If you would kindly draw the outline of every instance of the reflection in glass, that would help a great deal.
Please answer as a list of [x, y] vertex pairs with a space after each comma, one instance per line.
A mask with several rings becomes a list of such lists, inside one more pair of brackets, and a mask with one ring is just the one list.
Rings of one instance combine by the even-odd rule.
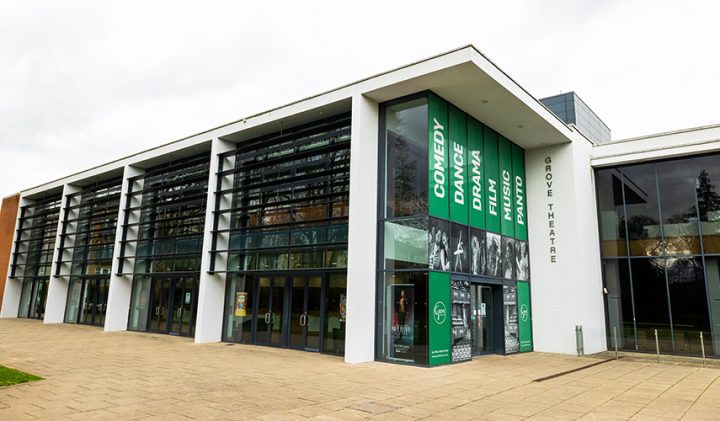
[[[667, 270], [671, 303], [672, 318], [675, 342], [675, 352], [682, 354], [701, 354], [699, 332], [703, 331], [706, 336], [710, 334], [710, 322], [707, 310], [707, 299], [701, 258], [669, 258], [667, 262]], [[712, 348], [706, 343], [706, 353], [712, 353]], [[704, 336], [709, 342], [711, 338]]]
[[613, 349], [615, 340], [614, 336], [617, 331], [617, 346], [621, 349], [636, 349], [633, 306], [632, 298], [631, 283], [628, 263], [627, 259], [604, 259], [602, 263], [603, 275], [605, 284], [607, 304], [608, 329], [608, 349]]
[[602, 256], [627, 256], [627, 246], [626, 242], [622, 187], [622, 175], [618, 169], [612, 168], [596, 170], [595, 177], [598, 205], [601, 246], [601, 252]]
[[415, 100], [387, 107], [385, 124], [386, 132], [386, 171], [385, 175], [386, 185], [386, 217], [427, 214], [428, 195], [427, 124], [427, 101], [425, 97]]
[[385, 252], [384, 265], [386, 270], [414, 268], [424, 268], [428, 263], [428, 219], [425, 217], [388, 221], [384, 222], [384, 254]]
[[711, 320], [711, 327], [713, 334], [711, 339], [709, 332], [704, 332], [706, 341], [706, 353], [710, 348], [707, 343], [710, 342], [715, 355], [720, 355], [720, 265], [720, 257], [714, 256], [710, 257], [706, 255], [705, 260], [705, 268], [707, 289], [710, 306], [709, 316]]
[[718, 183], [720, 183], [720, 155], [693, 158], [694, 181], [700, 219], [700, 223], [703, 239], [703, 245], [705, 253], [720, 253], [720, 195], [718, 192]]
[[694, 254], [700, 253], [700, 244], [697, 211], [695, 200], [694, 183], [689, 160], [676, 160], [657, 163], [658, 185], [660, 193], [660, 202], [663, 221], [663, 230], [667, 255]]
[[627, 217], [627, 226], [630, 242], [630, 255], [635, 256], [660, 256], [663, 251], [658, 202], [656, 181], [654, 164], [642, 164], [622, 168], [624, 183], [624, 193]]

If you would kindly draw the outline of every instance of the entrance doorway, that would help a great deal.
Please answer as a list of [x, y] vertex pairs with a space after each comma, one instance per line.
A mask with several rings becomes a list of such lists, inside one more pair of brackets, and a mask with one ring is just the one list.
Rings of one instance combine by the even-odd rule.
[[23, 318], [40, 319], [41, 321], [44, 317], [49, 279], [25, 279], [22, 287], [18, 317]]
[[345, 298], [346, 283], [344, 274], [294, 274], [290, 275], [270, 274], [247, 274], [231, 279], [228, 284], [228, 297], [226, 301], [226, 317], [223, 340], [234, 342], [296, 349], [317, 352], [321, 351], [341, 354], [344, 350]]
[[104, 327], [109, 289], [109, 278], [104, 277], [102, 278], [89, 278], [71, 279], [68, 296], [65, 321], [67, 323], [76, 323]]
[[186, 278], [154, 277], [151, 282], [150, 307], [147, 331], [152, 332], [183, 336], [194, 336], [197, 299], [198, 283], [197, 278], [191, 277]]
[[495, 309], [493, 295], [493, 287], [488, 285], [471, 284], [470, 288], [471, 294], [471, 319], [472, 341], [472, 351], [473, 355], [495, 353], [495, 326], [493, 314]]

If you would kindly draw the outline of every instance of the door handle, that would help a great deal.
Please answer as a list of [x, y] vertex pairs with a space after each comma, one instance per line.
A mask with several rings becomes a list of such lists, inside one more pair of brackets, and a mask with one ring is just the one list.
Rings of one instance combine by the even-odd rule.
[[182, 313], [184, 308], [183, 307], [179, 307], [181, 308], [178, 308], [177, 313], [177, 317], [181, 317]]
[[155, 315], [160, 315], [160, 306], [156, 307], [155, 311]]
[[268, 324], [270, 323], [271, 317], [271, 312], [270, 314], [269, 312], [265, 314], [265, 323]]
[[300, 317], [300, 326], [306, 326], [306, 316], [305, 314], [301, 314]]

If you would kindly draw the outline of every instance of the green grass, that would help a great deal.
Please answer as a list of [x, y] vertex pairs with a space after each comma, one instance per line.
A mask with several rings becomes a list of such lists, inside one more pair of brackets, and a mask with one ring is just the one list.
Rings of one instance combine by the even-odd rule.
[[9, 386], [17, 384], [29, 382], [38, 380], [42, 380], [42, 378], [38, 376], [33, 375], [9, 368], [0, 365], [0, 387]]

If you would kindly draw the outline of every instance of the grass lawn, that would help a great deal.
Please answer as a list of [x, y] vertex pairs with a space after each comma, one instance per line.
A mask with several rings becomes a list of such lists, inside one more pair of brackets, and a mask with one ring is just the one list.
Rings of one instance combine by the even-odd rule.
[[0, 387], [8, 386], [16, 384], [39, 380], [42, 380], [42, 378], [34, 375], [29, 374], [0, 365]]

